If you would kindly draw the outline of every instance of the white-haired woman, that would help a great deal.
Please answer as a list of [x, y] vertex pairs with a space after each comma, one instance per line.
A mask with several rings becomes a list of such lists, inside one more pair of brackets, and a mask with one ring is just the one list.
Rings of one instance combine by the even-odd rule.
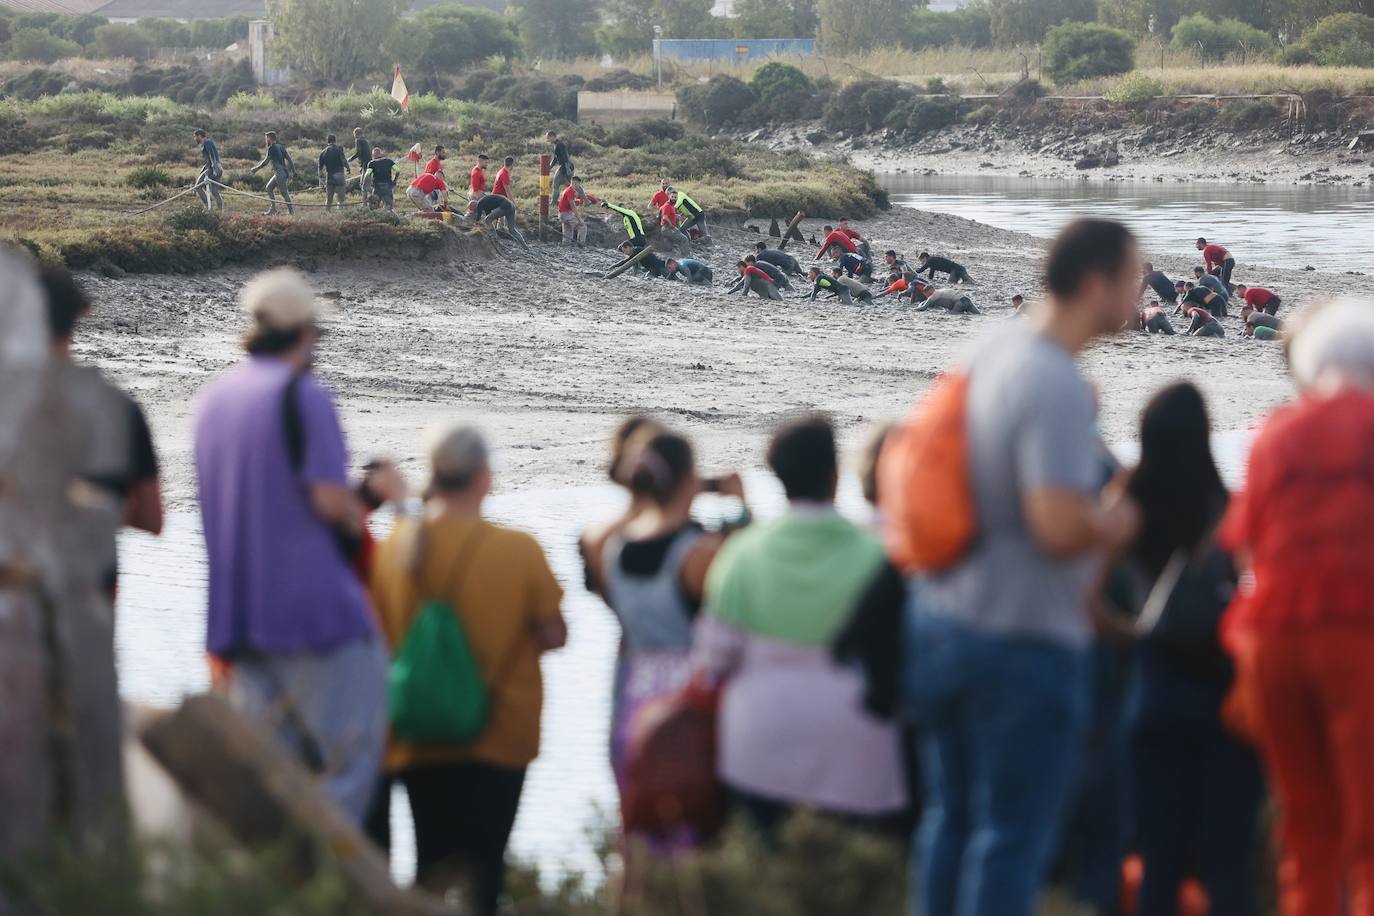
[[1250, 572], [1227, 620], [1228, 642], [1236, 660], [1239, 686], [1280, 805], [1281, 907], [1285, 916], [1336, 916], [1346, 900], [1351, 916], [1374, 915], [1374, 304], [1343, 301], [1315, 309], [1299, 325], [1289, 346], [1289, 361], [1301, 395], [1269, 417], [1252, 446], [1245, 490], [1232, 502], [1221, 535]]
[[474, 655], [488, 698], [487, 722], [476, 739], [466, 743], [409, 743], [392, 736], [386, 755], [386, 770], [405, 784], [415, 824], [418, 882], [431, 890], [445, 892], [458, 879], [468, 892], [472, 913], [495, 914], [503, 886], [505, 850], [518, 808], [526, 768], [538, 755], [542, 696], [539, 654], [563, 646], [567, 631], [560, 609], [562, 593], [539, 544], [528, 534], [485, 522], [480, 511], [493, 482], [485, 440], [471, 428], [457, 428], [442, 436], [431, 451], [431, 477], [422, 518], [402, 520], [377, 554], [371, 586], [374, 603], [389, 643], [396, 652], [404, 645], [423, 603], [443, 600], [453, 609]]

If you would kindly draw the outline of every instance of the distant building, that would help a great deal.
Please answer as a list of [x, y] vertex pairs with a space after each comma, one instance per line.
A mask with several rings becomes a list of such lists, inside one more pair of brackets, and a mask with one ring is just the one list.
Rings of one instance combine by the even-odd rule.
[[724, 18], [735, 18], [738, 14], [736, 8], [737, 4], [737, 0], [716, 0], [710, 11], [713, 16]]
[[815, 39], [802, 39], [656, 39], [653, 43], [653, 55], [658, 60], [667, 59], [685, 62], [714, 62], [738, 64], [774, 57], [787, 56], [799, 57], [815, 55]]

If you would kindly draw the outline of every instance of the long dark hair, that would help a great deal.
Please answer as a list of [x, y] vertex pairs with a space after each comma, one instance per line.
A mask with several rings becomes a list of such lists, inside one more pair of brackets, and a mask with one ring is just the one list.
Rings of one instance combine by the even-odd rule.
[[1215, 464], [1210, 447], [1210, 425], [1206, 405], [1199, 389], [1188, 383], [1177, 383], [1160, 390], [1150, 401], [1142, 415], [1140, 434], [1140, 461], [1130, 478], [1128, 491], [1142, 509], [1142, 524], [1133, 552], [1152, 576], [1158, 576], [1176, 549], [1193, 549], [1207, 537], [1227, 504], [1228, 494]]

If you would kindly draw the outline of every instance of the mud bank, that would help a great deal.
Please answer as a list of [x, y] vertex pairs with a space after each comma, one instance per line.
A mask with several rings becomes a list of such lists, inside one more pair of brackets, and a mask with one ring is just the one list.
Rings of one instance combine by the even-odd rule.
[[1236, 131], [1222, 127], [1203, 111], [1190, 122], [1170, 126], [1167, 121], [1143, 122], [1113, 114], [1067, 118], [1049, 123], [957, 124], [915, 141], [890, 130], [838, 139], [813, 126], [767, 132], [756, 140], [778, 149], [805, 149], [875, 171], [954, 175], [1003, 175], [1039, 178], [1077, 178], [1100, 181], [1146, 180], [1163, 182], [1216, 181], [1297, 184], [1338, 184], [1359, 187], [1374, 185], [1374, 147], [1348, 148], [1358, 132], [1353, 129], [1291, 133], [1277, 128]]
[[[332, 301], [318, 369], [337, 393], [354, 457], [394, 453], [418, 483], [425, 435], [437, 424], [463, 419], [481, 424], [499, 449], [499, 489], [564, 486], [601, 481], [607, 433], [628, 412], [653, 412], [694, 437], [706, 470], [761, 467], [763, 439], [778, 420], [795, 411], [823, 410], [835, 415], [851, 453], [874, 424], [900, 417], [931, 377], [978, 335], [1009, 319], [1011, 294], [1036, 295], [1043, 241], [953, 217], [906, 210], [861, 223], [878, 249], [941, 251], [967, 264], [978, 283], [972, 292], [985, 315], [966, 318], [920, 313], [887, 301], [866, 306], [725, 296], [733, 262], [759, 234], [724, 229], [697, 253], [715, 267], [717, 282], [712, 289], [631, 277], [601, 281], [616, 253], [537, 246], [533, 253], [447, 263], [320, 262], [311, 279]], [[239, 357], [240, 315], [234, 295], [251, 270], [235, 268], [197, 276], [86, 278], [98, 303], [78, 342], [79, 356], [102, 365], [146, 405], [164, 467], [164, 485], [173, 508], [190, 508], [195, 494], [190, 458], [194, 391]], [[1242, 339], [1233, 319], [1223, 340], [1124, 335], [1092, 348], [1082, 363], [1102, 388], [1103, 430], [1109, 440], [1131, 440], [1140, 408], [1155, 388], [1177, 378], [1193, 378], [1209, 395], [1216, 429], [1246, 428], [1290, 393], [1277, 346]], [[1274, 287], [1294, 306], [1340, 291], [1374, 297], [1374, 278], [1269, 269], [1249, 271], [1242, 259], [1235, 278]], [[1147, 252], [1170, 275], [1182, 275], [1194, 262], [1188, 252]]]

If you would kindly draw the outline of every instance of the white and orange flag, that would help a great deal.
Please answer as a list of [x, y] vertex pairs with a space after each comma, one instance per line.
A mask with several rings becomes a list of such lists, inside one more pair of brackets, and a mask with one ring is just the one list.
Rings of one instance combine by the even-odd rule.
[[400, 104], [402, 111], [408, 111], [410, 100], [408, 89], [401, 73], [400, 64], [394, 66], [393, 84], [390, 95]]

